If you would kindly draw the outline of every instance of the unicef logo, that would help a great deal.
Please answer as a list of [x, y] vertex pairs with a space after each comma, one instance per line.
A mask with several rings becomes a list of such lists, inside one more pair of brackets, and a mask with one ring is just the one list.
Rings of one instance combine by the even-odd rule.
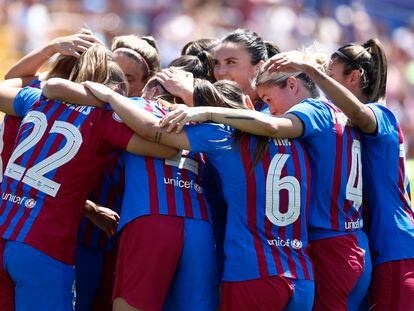
[[298, 249], [297, 250], [302, 248], [303, 244], [302, 241], [295, 239], [293, 241], [292, 239], [291, 245], [294, 249]]
[[31, 198], [29, 199], [25, 202], [25, 207], [31, 209], [36, 205], [36, 200], [35, 200]]

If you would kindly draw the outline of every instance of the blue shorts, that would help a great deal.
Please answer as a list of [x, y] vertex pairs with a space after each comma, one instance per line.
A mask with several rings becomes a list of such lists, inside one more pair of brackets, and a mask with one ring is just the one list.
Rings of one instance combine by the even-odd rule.
[[74, 267], [63, 263], [54, 259], [42, 252], [24, 243], [13, 241], [7, 241], [5, 247], [3, 261], [4, 270], [9, 274], [15, 286], [15, 301], [16, 311], [31, 310], [38, 311], [73, 311], [75, 298], [74, 282], [75, 278]]
[[313, 280], [303, 280], [293, 279], [287, 278], [293, 286], [293, 294], [288, 304], [284, 310], [287, 311], [295, 311], [299, 310], [304, 311], [312, 310], [315, 292], [315, 285]]
[[78, 244], [75, 271], [76, 269], [76, 311], [87, 311], [92, 310], [93, 303], [101, 284], [104, 255], [104, 250], [85, 246]]
[[206, 221], [186, 218], [184, 221], [184, 242], [180, 260], [163, 308], [164, 311], [176, 311], [180, 310], [205, 311], [214, 310], [218, 307], [219, 284], [216, 261], [216, 255], [214, 245], [214, 235], [212, 229], [211, 224]]

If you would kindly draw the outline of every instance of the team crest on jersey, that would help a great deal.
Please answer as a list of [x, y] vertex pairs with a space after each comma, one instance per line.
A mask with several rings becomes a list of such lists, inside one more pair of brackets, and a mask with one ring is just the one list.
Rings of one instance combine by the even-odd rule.
[[119, 115], [114, 112], [113, 112], [112, 116], [114, 120], [120, 123], [123, 123], [123, 121], [119, 116]]
[[297, 249], [301, 249], [303, 245], [302, 241], [295, 239], [293, 240], [292, 240], [291, 244], [293, 248], [299, 250]]
[[31, 198], [27, 200], [26, 199], [25, 206], [27, 208], [32, 209], [36, 204], [36, 200], [35, 200]]

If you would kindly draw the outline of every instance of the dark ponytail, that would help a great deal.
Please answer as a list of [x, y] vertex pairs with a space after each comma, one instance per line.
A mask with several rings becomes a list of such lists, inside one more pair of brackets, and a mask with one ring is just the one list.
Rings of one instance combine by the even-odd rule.
[[203, 51], [196, 55], [197, 56], [191, 55], [183, 55], [173, 60], [167, 67], [177, 67], [182, 70], [193, 73], [194, 78], [204, 79], [208, 80], [212, 82], [214, 81], [212, 69], [213, 67], [211, 57], [208, 53]]
[[279, 47], [274, 43], [269, 41], [264, 41], [265, 45], [267, 50], [268, 58], [270, 58], [277, 54], [281, 53], [281, 51]]
[[375, 102], [385, 98], [387, 77], [387, 61], [383, 46], [377, 38], [370, 39], [362, 45], [371, 55], [371, 63], [372, 65], [370, 69], [366, 89], [363, 90], [366, 94], [369, 102]]
[[348, 74], [353, 70], [359, 70], [361, 74], [361, 88], [363, 93], [366, 97], [368, 102], [377, 102], [385, 98], [387, 74], [387, 62], [383, 46], [377, 38], [372, 38], [361, 45], [352, 43], [339, 48], [332, 56], [332, 60], [337, 60], [345, 65], [344, 74]]

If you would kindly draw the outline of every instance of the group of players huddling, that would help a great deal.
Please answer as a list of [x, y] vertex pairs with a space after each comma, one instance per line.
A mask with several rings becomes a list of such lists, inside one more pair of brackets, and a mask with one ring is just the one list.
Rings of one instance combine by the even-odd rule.
[[[414, 310], [414, 217], [406, 174], [403, 136], [397, 118], [384, 106], [387, 71], [386, 57], [379, 41], [372, 38], [362, 44], [347, 44], [328, 56], [310, 49], [284, 52], [252, 31], [238, 28], [221, 39], [203, 39], [190, 42], [183, 47], [182, 54], [165, 69], [160, 69], [160, 58], [154, 38], [131, 35], [115, 37], [110, 51], [87, 30], [70, 36], [58, 38], [27, 55], [10, 69], [0, 87], [0, 108], [6, 115], [1, 127], [0, 274], [0, 310], [192, 310]], [[44, 63], [50, 64], [48, 71], [37, 75]]]

